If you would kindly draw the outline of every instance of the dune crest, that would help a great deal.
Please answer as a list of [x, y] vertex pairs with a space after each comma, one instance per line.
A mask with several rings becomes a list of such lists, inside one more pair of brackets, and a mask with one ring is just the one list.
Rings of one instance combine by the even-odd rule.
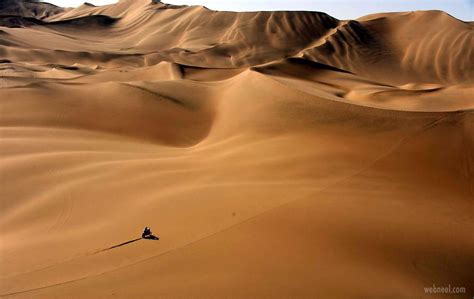
[[[361, 298], [433, 298], [423, 290], [434, 285], [463, 287], [468, 291], [449, 298], [463, 298], [474, 291], [472, 279], [474, 240], [469, 237], [474, 229], [472, 202], [474, 195], [474, 54], [473, 23], [460, 21], [441, 11], [377, 14], [353, 20], [339, 20], [321, 12], [220, 12], [200, 6], [178, 6], [150, 0], [122, 0], [113, 5], [95, 6], [87, 3], [75, 8], [63, 8], [32, 0], [11, 0], [0, 2], [0, 298], [190, 298]], [[143, 226], [150, 226], [160, 237], [160, 241], [138, 240]]]

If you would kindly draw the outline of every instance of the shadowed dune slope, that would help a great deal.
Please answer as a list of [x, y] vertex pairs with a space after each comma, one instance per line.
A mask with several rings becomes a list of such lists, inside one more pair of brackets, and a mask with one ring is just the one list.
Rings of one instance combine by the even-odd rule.
[[36, 0], [4, 0], [0, 2], [0, 13], [3, 15], [7, 15], [25, 17], [40, 19], [47, 18], [59, 13], [62, 13], [65, 9], [58, 7], [54, 5]]
[[[108, 6], [83, 5], [76, 8], [60, 8], [44, 3], [23, 0], [0, 6], [0, 298], [446, 298], [426, 293], [424, 287], [464, 286], [466, 293], [450, 294], [449, 298], [473, 297], [474, 240], [470, 237], [474, 228], [474, 131], [473, 38], [472, 23], [460, 21], [438, 10], [370, 15], [354, 20], [339, 20], [320, 12], [220, 12], [197, 6], [177, 6], [149, 0], [123, 0]], [[138, 239], [144, 226], [150, 226], [161, 241]]]

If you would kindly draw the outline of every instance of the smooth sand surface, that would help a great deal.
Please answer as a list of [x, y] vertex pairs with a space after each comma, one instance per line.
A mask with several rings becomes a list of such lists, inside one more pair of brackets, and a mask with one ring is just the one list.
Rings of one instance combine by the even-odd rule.
[[[320, 12], [218, 12], [195, 6], [175, 6], [148, 0], [123, 0], [113, 5], [98, 7], [88, 4], [68, 10], [44, 4], [8, 0], [0, 6], [0, 298], [471, 298], [474, 294], [474, 42], [473, 23], [460, 21], [439, 10], [370, 15], [356, 20], [339, 20]], [[424, 288], [434, 286], [466, 287], [466, 294], [426, 294]], [[141, 240], [111, 249], [116, 245], [138, 238], [145, 225], [161, 237], [159, 241]]]

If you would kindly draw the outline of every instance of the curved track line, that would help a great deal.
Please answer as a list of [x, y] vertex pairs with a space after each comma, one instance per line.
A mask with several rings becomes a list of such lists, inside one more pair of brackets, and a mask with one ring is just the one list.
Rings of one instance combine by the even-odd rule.
[[[138, 238], [136, 239], [128, 240], [128, 241], [102, 249], [94, 251], [84, 253], [84, 254], [77, 255], [71, 258], [60, 261], [54, 264], [52, 264], [39, 268], [29, 271], [22, 272], [13, 274], [13, 275], [2, 277], [1, 276], [0, 281], [2, 280], [9, 279], [23, 275], [27, 275], [33, 273], [49, 269], [66, 263], [71, 262], [77, 259], [82, 258], [96, 254], [113, 249], [136, 242], [143, 239], [144, 238]], [[1, 298], [4, 295], [0, 295]]]

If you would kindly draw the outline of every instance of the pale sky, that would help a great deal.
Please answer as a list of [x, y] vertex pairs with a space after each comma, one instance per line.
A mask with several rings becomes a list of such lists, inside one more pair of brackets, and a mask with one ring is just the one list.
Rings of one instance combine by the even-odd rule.
[[[474, 0], [367, 0], [234, 0], [230, 1], [216, 0], [169, 0], [162, 2], [174, 4], [203, 5], [211, 9], [218, 10], [243, 11], [272, 10], [298, 10], [321, 11], [340, 19], [353, 19], [365, 15], [378, 12], [401, 11], [426, 10], [433, 9], [442, 10], [460, 19], [471, 22], [474, 18]], [[44, 0], [56, 5], [66, 7], [73, 7], [82, 4], [85, 0]], [[103, 5], [118, 2], [113, 0], [88, 0], [86, 1], [96, 5]]]

